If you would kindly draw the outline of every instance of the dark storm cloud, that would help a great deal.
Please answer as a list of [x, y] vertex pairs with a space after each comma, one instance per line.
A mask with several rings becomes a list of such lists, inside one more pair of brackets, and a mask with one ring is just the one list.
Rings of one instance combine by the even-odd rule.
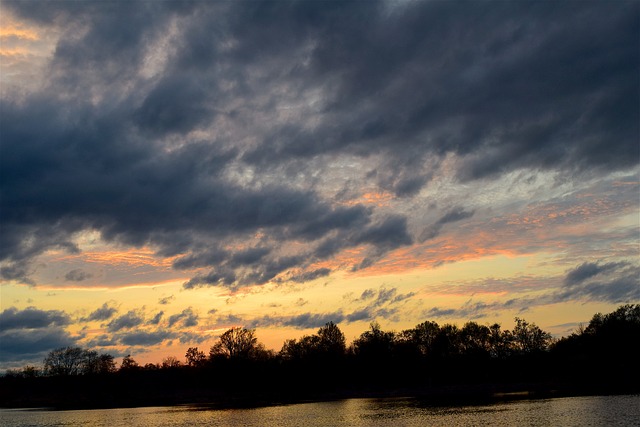
[[102, 306], [91, 313], [90, 314], [87, 319], [89, 321], [102, 321], [110, 319], [118, 311], [115, 307], [110, 307], [106, 302]]
[[[51, 2], [35, 7], [29, 2], [4, 2], [20, 18], [63, 27], [45, 83], [33, 93], [0, 99], [2, 122], [0, 174], [2, 200], [0, 244], [0, 273], [4, 279], [32, 283], [30, 261], [48, 249], [78, 250], [72, 236], [83, 230], [97, 230], [105, 240], [138, 246], [152, 245], [161, 256], [177, 256], [175, 268], [210, 267], [210, 271], [185, 282], [185, 288], [210, 285], [231, 287], [268, 282], [279, 274], [333, 256], [342, 249], [362, 244], [371, 246], [369, 254], [356, 269], [369, 266], [391, 250], [417, 240], [407, 232], [407, 218], [399, 214], [383, 217], [363, 206], [337, 207], [316, 189], [314, 180], [296, 182], [296, 172], [322, 178], [328, 163], [345, 154], [373, 162], [367, 179], [400, 197], [412, 197], [431, 179], [433, 166], [450, 153], [459, 157], [457, 176], [465, 180], [488, 178], [521, 168], [561, 171], [569, 178], [575, 173], [604, 173], [636, 166], [640, 157], [639, 134], [639, 4], [635, 2], [406, 2], [166, 2]], [[263, 231], [273, 239], [266, 245], [240, 251], [216, 247], [226, 239], [243, 239]], [[284, 257], [277, 251], [292, 241], [317, 245], [302, 257]], [[466, 217], [462, 209], [440, 219], [420, 240], [435, 236], [445, 224]], [[278, 119], [279, 108], [306, 99], [310, 106], [293, 108], [291, 118]], [[247, 169], [251, 172], [232, 180], [233, 172]]]
[[0, 362], [40, 362], [47, 352], [55, 348], [74, 344], [78, 338], [70, 335], [63, 327], [71, 323], [70, 317], [62, 311], [56, 310], [42, 310], [32, 307], [22, 310], [12, 307], [1, 311], [0, 316]]
[[76, 338], [72, 337], [68, 332], [61, 328], [56, 326], [52, 326], [35, 329], [17, 329], [0, 332], [0, 362], [20, 361], [24, 362], [29, 361], [41, 362], [47, 353], [56, 348], [72, 345], [76, 342]]
[[[318, 15], [302, 29], [295, 25], [273, 30], [283, 38], [299, 29], [298, 39], [303, 40], [305, 35], [316, 43], [309, 72], [317, 79], [331, 80], [336, 90], [329, 93], [328, 114], [333, 121], [312, 134], [290, 131], [274, 145], [273, 157], [311, 155], [341, 149], [353, 152], [379, 150], [393, 156], [393, 150], [419, 147], [419, 152], [453, 152], [467, 157], [466, 168], [459, 172], [465, 178], [477, 178], [518, 168], [592, 168], [616, 169], [638, 164], [637, 97], [638, 93], [637, 68], [638, 4], [620, 1], [613, 9], [603, 3], [541, 2], [495, 3], [489, 8], [486, 3], [413, 2], [388, 13], [367, 3], [345, 6], [330, 27], [323, 27], [336, 10], [312, 11]], [[278, 7], [283, 22], [307, 6], [295, 2], [289, 7]], [[615, 147], [607, 151], [609, 136], [616, 140]]]
[[62, 326], [70, 324], [71, 319], [65, 312], [57, 310], [41, 310], [34, 307], [28, 307], [24, 310], [20, 310], [14, 307], [3, 310], [0, 314], [0, 331], [6, 331], [14, 329], [32, 329], [43, 328], [51, 326]]

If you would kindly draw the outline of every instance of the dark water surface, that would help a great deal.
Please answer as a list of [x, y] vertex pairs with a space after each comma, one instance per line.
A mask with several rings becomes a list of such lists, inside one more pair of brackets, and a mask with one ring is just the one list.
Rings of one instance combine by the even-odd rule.
[[119, 427], [142, 426], [148, 427], [163, 426], [207, 426], [286, 427], [294, 426], [315, 427], [360, 427], [444, 426], [448, 427], [471, 426], [640, 426], [640, 395], [625, 395], [621, 396], [598, 396], [527, 400], [478, 406], [437, 407], [411, 398], [377, 399], [356, 399], [248, 409], [207, 409], [190, 406], [58, 411], [6, 409], [0, 411], [0, 425], [7, 427], [22, 426], [90, 426]]

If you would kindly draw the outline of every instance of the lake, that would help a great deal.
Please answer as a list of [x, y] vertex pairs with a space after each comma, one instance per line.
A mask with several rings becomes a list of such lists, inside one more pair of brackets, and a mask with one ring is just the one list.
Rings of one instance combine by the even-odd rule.
[[299, 426], [310, 427], [379, 427], [443, 426], [451, 427], [479, 425], [508, 426], [640, 426], [640, 395], [624, 395], [620, 396], [595, 396], [516, 401], [477, 406], [431, 406], [412, 398], [357, 399], [246, 409], [207, 409], [190, 406], [58, 411], [7, 409], [0, 410], [0, 424], [5, 427], [32, 426], [36, 427], [53, 426], [129, 427], [134, 426], [194, 426], [285, 427]]

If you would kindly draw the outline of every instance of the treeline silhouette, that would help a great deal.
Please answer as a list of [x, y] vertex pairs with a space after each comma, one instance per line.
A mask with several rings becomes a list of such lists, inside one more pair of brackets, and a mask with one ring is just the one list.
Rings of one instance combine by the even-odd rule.
[[184, 363], [171, 355], [158, 364], [139, 365], [132, 356], [126, 356], [118, 369], [112, 356], [74, 347], [52, 350], [44, 360], [42, 368], [30, 366], [6, 373], [0, 380], [0, 406], [104, 407], [195, 403], [227, 405], [253, 405], [304, 400], [376, 395], [407, 394], [449, 398], [480, 398], [502, 393], [526, 391], [544, 396], [556, 394], [631, 393], [640, 391], [640, 374], [637, 345], [640, 334], [640, 304], [622, 305], [610, 314], [596, 314], [588, 324], [570, 335], [556, 340], [547, 332], [521, 318], [516, 318], [513, 330], [503, 330], [499, 324], [483, 325], [470, 321], [461, 326], [426, 321], [401, 332], [385, 331], [375, 322], [348, 346], [339, 326], [330, 321], [314, 334], [286, 340], [279, 352], [268, 350], [258, 341], [254, 329], [233, 328], [225, 332], [208, 352], [192, 347], [187, 350]]

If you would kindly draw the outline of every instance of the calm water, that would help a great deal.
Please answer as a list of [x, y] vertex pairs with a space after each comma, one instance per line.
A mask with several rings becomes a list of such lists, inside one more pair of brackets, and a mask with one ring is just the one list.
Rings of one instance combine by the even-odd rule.
[[443, 426], [452, 427], [467, 426], [640, 426], [640, 395], [621, 396], [579, 397], [538, 400], [530, 400], [481, 406], [441, 407], [429, 407], [411, 399], [353, 399], [331, 402], [301, 404], [264, 408], [224, 410], [199, 409], [191, 407], [155, 407], [123, 409], [60, 411], [22, 410], [0, 410], [0, 424], [7, 427], [22, 426], [93, 426], [118, 427], [143, 426], [147, 427], [164, 426], [225, 426], [288, 427], [292, 426], [317, 427], [362, 427]]

